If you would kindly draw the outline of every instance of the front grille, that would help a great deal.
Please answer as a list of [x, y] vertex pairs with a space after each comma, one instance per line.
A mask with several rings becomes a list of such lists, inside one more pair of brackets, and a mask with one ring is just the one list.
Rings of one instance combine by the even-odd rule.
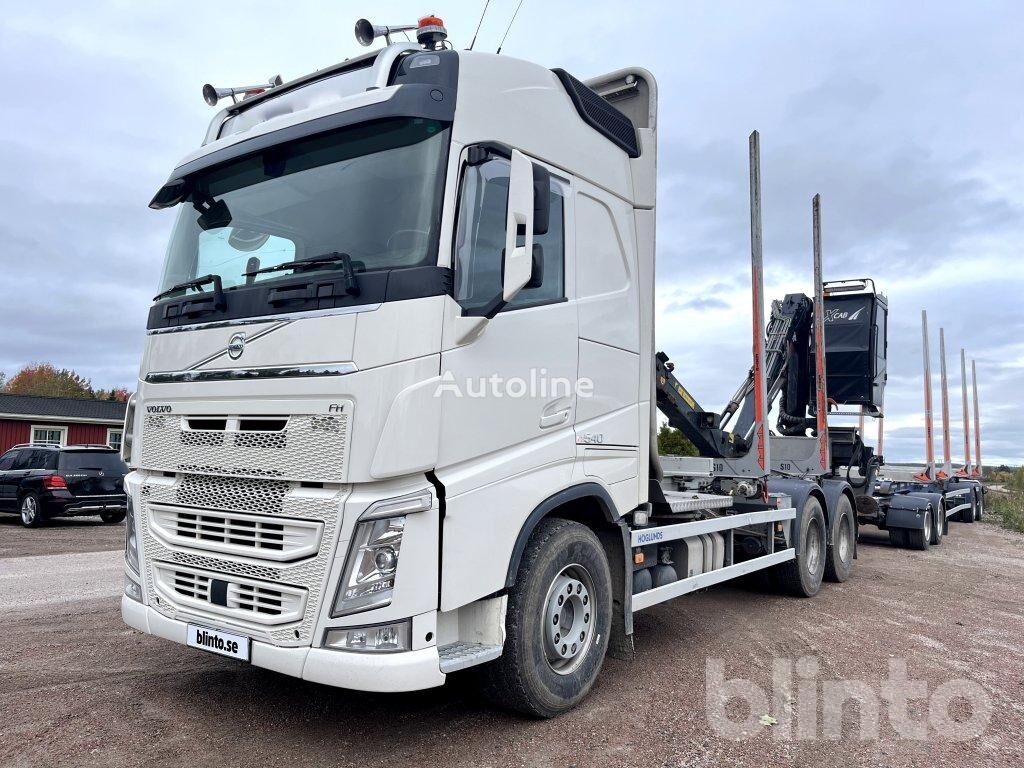
[[[168, 618], [234, 628], [251, 637], [282, 646], [297, 646], [310, 643], [320, 602], [333, 596], [323, 592], [347, 487], [293, 482], [284, 480], [177, 473], [173, 475], [151, 473], [140, 490], [137, 512], [147, 566], [144, 580], [151, 607]], [[210, 601], [208, 579], [216, 579], [229, 585], [225, 593], [216, 593], [224, 606]], [[281, 600], [281, 613], [275, 615], [275, 600]], [[301, 608], [294, 602], [301, 595]]]
[[240, 622], [269, 626], [291, 623], [300, 620], [304, 614], [307, 594], [306, 590], [286, 585], [265, 583], [221, 574], [191, 569], [168, 563], [154, 563], [156, 589], [162, 595], [194, 612], [232, 618]]
[[208, 475], [335, 483], [344, 482], [351, 405], [341, 402], [339, 412], [328, 414], [296, 414], [288, 417], [204, 416], [149, 414], [144, 418], [141, 437], [141, 464], [145, 469]]
[[314, 555], [319, 549], [323, 526], [322, 522], [306, 520], [295, 520], [277, 517], [213, 511], [184, 507], [175, 507], [153, 504], [150, 508], [150, 523], [155, 535], [167, 544], [220, 553], [255, 557], [281, 562], [296, 560]]

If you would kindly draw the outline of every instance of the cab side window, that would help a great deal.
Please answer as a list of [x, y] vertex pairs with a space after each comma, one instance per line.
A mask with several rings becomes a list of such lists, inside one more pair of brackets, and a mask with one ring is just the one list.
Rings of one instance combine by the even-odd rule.
[[[502, 158], [494, 158], [465, 169], [462, 184], [455, 243], [455, 265], [456, 299], [464, 310], [477, 310], [489, 304], [502, 291], [501, 274], [505, 239], [510, 163]], [[552, 179], [550, 221], [547, 235], [534, 235], [534, 243], [539, 244], [543, 252], [543, 280], [537, 287], [524, 287], [502, 311], [540, 305], [564, 299], [564, 202], [561, 187]]]

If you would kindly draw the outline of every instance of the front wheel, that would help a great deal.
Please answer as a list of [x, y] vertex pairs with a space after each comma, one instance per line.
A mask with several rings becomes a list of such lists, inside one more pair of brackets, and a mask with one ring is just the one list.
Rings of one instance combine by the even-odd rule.
[[576, 522], [550, 518], [539, 523], [531, 536], [518, 571], [516, 582], [509, 594], [506, 621], [506, 639], [502, 657], [481, 669], [485, 694], [498, 704], [523, 713], [539, 717], [552, 717], [571, 709], [587, 695], [601, 668], [606, 651], [611, 624], [611, 576], [602, 545], [591, 530]]
[[827, 545], [826, 527], [821, 503], [812, 497], [806, 501], [800, 520], [800, 528], [798, 532], [799, 552], [794, 559], [777, 566], [775, 573], [781, 590], [793, 595], [803, 597], [811, 597], [818, 593], [824, 575]]
[[31, 491], [23, 497], [20, 503], [19, 507], [22, 524], [26, 527], [33, 528], [40, 526], [43, 520], [41, 509], [41, 504], [38, 495]]
[[824, 578], [832, 582], [845, 582], [850, 576], [852, 571], [855, 541], [855, 525], [853, 507], [848, 498], [844, 494], [840, 499], [836, 509], [837, 516], [834, 528], [834, 540], [827, 553]]

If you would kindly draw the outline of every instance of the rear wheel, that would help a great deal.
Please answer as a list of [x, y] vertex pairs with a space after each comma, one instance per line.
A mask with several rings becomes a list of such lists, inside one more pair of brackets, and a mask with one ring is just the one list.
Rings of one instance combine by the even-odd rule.
[[934, 516], [932, 526], [929, 537], [929, 543], [932, 545], [940, 545], [944, 531], [945, 517], [945, 502], [940, 502], [939, 506]]
[[546, 519], [540, 523], [532, 534], [508, 600], [504, 653], [499, 659], [481, 668], [485, 695], [500, 705], [537, 717], [552, 717], [571, 709], [586, 696], [597, 677], [605, 655], [611, 623], [611, 577], [603, 548], [593, 531], [578, 523], [560, 519]]
[[933, 515], [930, 507], [925, 514], [923, 529], [907, 529], [908, 546], [912, 549], [924, 551], [929, 548], [933, 523]]
[[834, 539], [832, 545], [828, 547], [824, 576], [826, 580], [834, 582], [844, 582], [851, 576], [855, 543], [855, 524], [852, 504], [844, 494], [840, 498], [837, 508], [837, 516], [833, 532]]
[[114, 524], [122, 522], [126, 516], [126, 512], [123, 510], [116, 512], [103, 512], [100, 516], [103, 522], [109, 524]]
[[984, 500], [983, 491], [979, 488], [977, 488], [975, 496], [975, 520], [979, 521], [983, 518], [984, 510]]
[[904, 548], [908, 545], [907, 530], [900, 528], [889, 529], [889, 536], [891, 544], [896, 547]]
[[796, 596], [811, 597], [818, 592], [824, 575], [827, 545], [827, 539], [824, 516], [820, 502], [811, 496], [805, 503], [798, 533], [799, 551], [795, 559], [776, 566], [776, 577], [781, 590]]
[[976, 504], [973, 493], [968, 499], [970, 507], [960, 512], [960, 521], [967, 523], [973, 523], [976, 518]]
[[32, 528], [40, 526], [43, 521], [40, 499], [33, 491], [23, 496], [19, 505], [20, 514], [22, 523], [25, 527]]

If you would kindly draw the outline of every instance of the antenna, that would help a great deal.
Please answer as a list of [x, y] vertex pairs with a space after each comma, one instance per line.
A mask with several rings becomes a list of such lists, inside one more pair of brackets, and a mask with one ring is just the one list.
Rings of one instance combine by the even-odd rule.
[[500, 54], [505, 41], [519, 11], [523, 4], [524, 0], [520, 0], [512, 17], [499, 44], [496, 54]]
[[472, 51], [484, 19], [488, 9], [490, 0], [485, 0], [485, 4], [472, 40], [468, 50]]

